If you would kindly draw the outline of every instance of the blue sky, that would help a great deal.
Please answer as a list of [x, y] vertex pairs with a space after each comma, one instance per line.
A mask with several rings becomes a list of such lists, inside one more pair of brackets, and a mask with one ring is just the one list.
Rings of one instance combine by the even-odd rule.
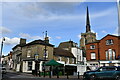
[[4, 2], [2, 5], [2, 24], [1, 28], [2, 32], [2, 36], [6, 38], [6, 40], [4, 43], [3, 54], [8, 54], [8, 52], [12, 50], [12, 47], [19, 43], [19, 38], [26, 38], [28, 43], [29, 42], [38, 39], [43, 39], [44, 34], [42, 33], [46, 31], [47, 30], [48, 31], [48, 35], [50, 38], [50, 43], [56, 46], [54, 47], [57, 47], [58, 46], [60, 42], [62, 42], [70, 40], [70, 39], [79, 44], [80, 36], [80, 34], [85, 32], [86, 24], [86, 8], [88, 5], [89, 9], [90, 19], [91, 27], [92, 31], [97, 33], [97, 39], [101, 39], [103, 37], [108, 34], [117, 34], [118, 26], [118, 18], [117, 3], [115, 2]]

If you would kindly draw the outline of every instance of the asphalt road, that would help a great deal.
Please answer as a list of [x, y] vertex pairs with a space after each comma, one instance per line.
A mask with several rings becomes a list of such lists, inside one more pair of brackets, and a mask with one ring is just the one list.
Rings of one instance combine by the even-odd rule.
[[80, 79], [77, 78], [79, 77], [75, 76], [69, 76], [69, 78], [67, 79], [67, 76], [59, 76], [59, 78], [56, 77], [58, 76], [52, 76], [50, 79], [49, 76], [43, 77], [44, 76], [38, 77], [40, 76], [34, 76], [31, 74], [24, 73], [10, 72], [5, 73], [7, 74], [3, 74], [3, 79], [2, 80], [68, 80], [69, 79], [70, 80], [82, 80], [81, 76], [80, 75]]
[[69, 76], [68, 79], [67, 79], [67, 76], [59, 76], [59, 78], [56, 77], [58, 76], [52, 76], [50, 79], [49, 76], [43, 77], [44, 76], [38, 77], [40, 76], [34, 76], [31, 74], [25, 73], [21, 73], [15, 72], [11, 70], [8, 70], [10, 69], [6, 66], [5, 66], [7, 70], [7, 73], [2, 75], [2, 77], [3, 75], [2, 80], [66, 80], [70, 79], [68, 80], [82, 80], [82, 76], [79, 77], [79, 79], [78, 78], [78, 76]]

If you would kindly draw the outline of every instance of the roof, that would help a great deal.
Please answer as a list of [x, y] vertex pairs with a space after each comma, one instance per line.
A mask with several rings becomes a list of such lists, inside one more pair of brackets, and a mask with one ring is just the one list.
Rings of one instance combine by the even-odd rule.
[[70, 57], [75, 58], [74, 56], [70, 51], [59, 48], [54, 48], [54, 50], [53, 55], [58, 56]]
[[49, 46], [53, 47], [55, 46], [49, 43], [46, 43], [45, 41], [38, 39], [40, 40], [35, 40], [29, 43], [22, 45], [24, 44], [18, 44], [14, 47], [11, 49], [15, 49], [16, 47], [20, 47], [32, 45], [39, 44]]
[[58, 47], [61, 48], [67, 48], [72, 47], [76, 47], [76, 43], [70, 40], [70, 41], [65, 42], [61, 42]]
[[106, 36], [101, 39], [101, 40], [108, 36], [117, 37], [115, 38], [120, 38], [120, 36], [113, 35], [109, 34], [106, 35]]
[[49, 46], [53, 47], [55, 46], [49, 43], [46, 43], [45, 41], [38, 39], [40, 40], [35, 40], [23, 46], [35, 45], [33, 44], [39, 44]]
[[16, 49], [14, 48], [25, 46], [23, 44], [21, 45], [22, 44], [18, 44], [11, 49]]
[[94, 41], [95, 42], [86, 43], [86, 45], [89, 44], [94, 43], [98, 43], [103, 39], [108, 36], [117, 37], [115, 38], [120, 38], [120, 36], [118, 36], [114, 35], [108, 34], [107, 35], [102, 38], [102, 39]]

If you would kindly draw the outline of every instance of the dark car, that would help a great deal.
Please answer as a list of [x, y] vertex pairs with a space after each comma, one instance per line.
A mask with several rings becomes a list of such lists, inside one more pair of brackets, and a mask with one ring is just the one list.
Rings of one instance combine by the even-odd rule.
[[120, 67], [112, 66], [103, 66], [105, 67], [101, 67], [96, 70], [92, 71], [89, 71], [85, 72], [83, 76], [83, 80], [91, 80], [104, 79], [109, 79], [116, 80], [120, 80]]

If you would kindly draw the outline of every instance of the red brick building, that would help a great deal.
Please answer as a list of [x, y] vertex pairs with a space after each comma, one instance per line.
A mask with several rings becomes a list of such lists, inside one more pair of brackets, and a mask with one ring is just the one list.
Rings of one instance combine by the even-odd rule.
[[86, 45], [86, 56], [88, 65], [94, 65], [98, 66], [96, 65], [105, 66], [114, 66], [112, 65], [116, 66], [120, 66], [120, 61], [117, 59], [120, 59], [119, 57], [120, 55], [120, 36], [118, 36], [107, 34], [109, 35], [107, 35], [100, 40], [94, 41], [96, 42], [88, 43]]

